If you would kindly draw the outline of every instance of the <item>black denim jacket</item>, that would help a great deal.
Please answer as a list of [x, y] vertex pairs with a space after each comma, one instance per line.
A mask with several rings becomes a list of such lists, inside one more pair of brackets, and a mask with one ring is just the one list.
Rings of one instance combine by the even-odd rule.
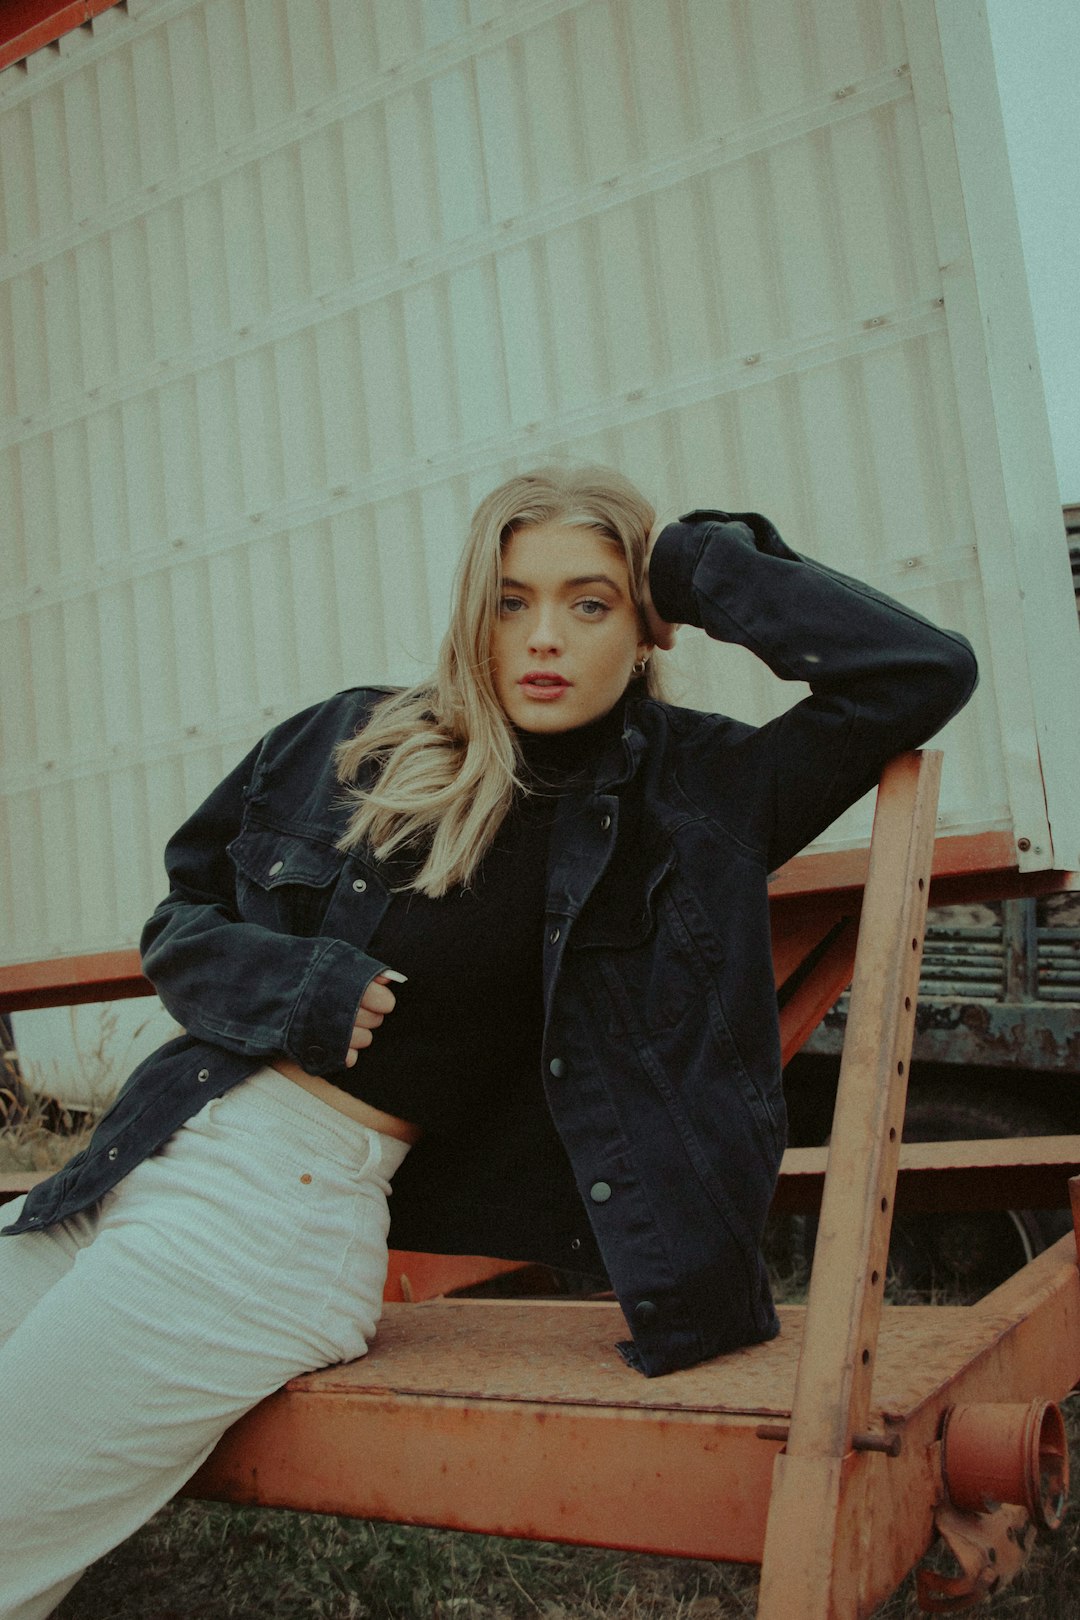
[[[546, 1107], [537, 1085], [506, 1084], [506, 1098], [469, 1137], [423, 1138], [394, 1181], [392, 1242], [399, 1247], [515, 1256], [608, 1273], [632, 1330], [625, 1359], [649, 1376], [687, 1365], [779, 1331], [759, 1250], [785, 1136], [766, 878], [872, 786], [887, 759], [931, 736], [970, 696], [977, 674], [969, 644], [861, 584], [798, 557], [760, 515], [697, 512], [666, 528], [654, 551], [649, 580], [660, 614], [754, 651], [781, 678], [809, 682], [812, 694], [761, 728], [645, 698], [628, 702], [624, 733], [587, 783], [565, 793], [551, 835], [543, 958], [546, 1025], [542, 1052], [522, 1052], [523, 1075], [542, 1070]], [[342, 1067], [359, 995], [383, 965], [365, 951], [387, 903], [387, 886], [374, 859], [343, 855], [335, 846], [346, 819], [330, 758], [334, 744], [360, 727], [381, 690], [348, 690], [274, 728], [172, 838], [165, 855], [171, 890], [143, 931], [144, 968], [186, 1034], [141, 1063], [81, 1154], [31, 1194], [13, 1231], [46, 1226], [93, 1202], [211, 1097], [233, 1087], [274, 1053], [333, 1080]]]

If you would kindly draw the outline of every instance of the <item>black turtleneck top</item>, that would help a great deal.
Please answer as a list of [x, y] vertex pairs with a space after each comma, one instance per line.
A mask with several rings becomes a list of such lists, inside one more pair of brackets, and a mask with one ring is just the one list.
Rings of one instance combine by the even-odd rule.
[[[516, 732], [523, 760], [524, 791], [519, 791], [472, 883], [435, 900], [411, 889], [397, 889], [366, 950], [407, 977], [407, 984], [393, 987], [397, 1002], [344, 1080], [342, 1088], [380, 1110], [443, 1134], [465, 1128], [484, 1098], [511, 1087], [539, 1087], [543, 1028], [542, 945], [549, 837], [560, 795], [570, 783], [588, 776], [594, 760], [622, 733], [624, 703], [596, 721], [569, 732], [550, 735]], [[406, 883], [408, 867], [391, 873]]]

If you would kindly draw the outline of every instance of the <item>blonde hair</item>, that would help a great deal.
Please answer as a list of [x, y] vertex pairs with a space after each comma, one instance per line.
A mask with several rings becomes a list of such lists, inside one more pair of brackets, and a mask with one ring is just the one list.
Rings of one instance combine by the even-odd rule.
[[[656, 516], [653, 508], [629, 481], [606, 467], [586, 466], [578, 468], [545, 467], [511, 478], [488, 495], [475, 511], [455, 579], [450, 626], [441, 645], [434, 678], [380, 701], [364, 729], [336, 749], [337, 772], [355, 806], [339, 846], [347, 850], [369, 845], [380, 861], [402, 852], [427, 854], [408, 886], [435, 898], [471, 881], [520, 787], [518, 743], [495, 692], [490, 652], [498, 608], [503, 547], [517, 530], [548, 523], [589, 527], [601, 533], [625, 559], [634, 603], [642, 601], [647, 538]], [[637, 687], [658, 696], [656, 662], [651, 657]], [[372, 764], [377, 773], [371, 786], [356, 786], [363, 765]]]

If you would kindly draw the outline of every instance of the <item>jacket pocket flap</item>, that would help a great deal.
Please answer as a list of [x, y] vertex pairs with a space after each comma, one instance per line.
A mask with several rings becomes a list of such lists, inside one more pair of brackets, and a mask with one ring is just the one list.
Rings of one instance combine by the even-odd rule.
[[266, 889], [273, 889], [283, 885], [302, 885], [306, 887], [325, 887], [335, 882], [344, 862], [344, 854], [334, 846], [249, 819], [228, 847], [228, 854], [239, 872], [254, 883]]
[[631, 948], [644, 942], [656, 928], [656, 903], [661, 886], [676, 862], [674, 849], [667, 848], [659, 859], [642, 874], [629, 874], [625, 862], [613, 862], [585, 906], [571, 933], [570, 948]]

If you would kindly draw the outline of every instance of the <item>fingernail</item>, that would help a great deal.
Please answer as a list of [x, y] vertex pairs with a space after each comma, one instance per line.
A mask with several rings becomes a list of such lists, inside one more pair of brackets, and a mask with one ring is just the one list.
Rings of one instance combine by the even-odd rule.
[[380, 978], [391, 981], [403, 984], [408, 982], [406, 976], [394, 970], [386, 969], [379, 976]]

